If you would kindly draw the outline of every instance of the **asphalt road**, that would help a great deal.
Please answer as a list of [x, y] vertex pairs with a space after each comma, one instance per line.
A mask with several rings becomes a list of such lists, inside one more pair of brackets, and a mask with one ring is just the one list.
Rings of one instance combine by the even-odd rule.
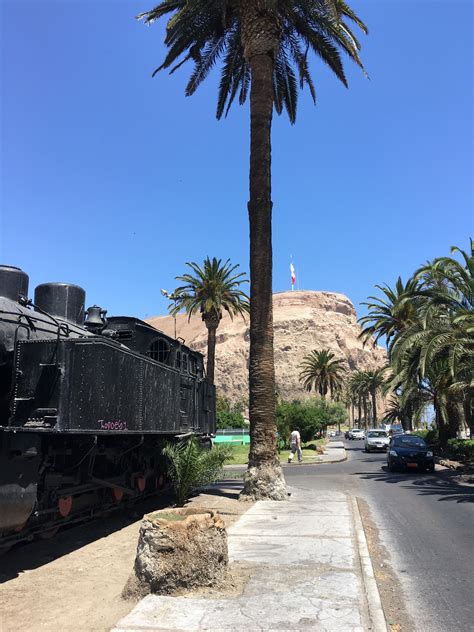
[[287, 484], [297, 487], [323, 490], [346, 491], [367, 501], [382, 542], [390, 553], [392, 566], [401, 582], [409, 614], [416, 623], [418, 632], [472, 632], [474, 628], [474, 596], [472, 590], [474, 568], [474, 487], [459, 485], [450, 470], [438, 471], [433, 474], [423, 473], [390, 473], [385, 467], [386, 454], [365, 454], [362, 441], [344, 441], [349, 460], [341, 463], [312, 466], [287, 466], [284, 471]]

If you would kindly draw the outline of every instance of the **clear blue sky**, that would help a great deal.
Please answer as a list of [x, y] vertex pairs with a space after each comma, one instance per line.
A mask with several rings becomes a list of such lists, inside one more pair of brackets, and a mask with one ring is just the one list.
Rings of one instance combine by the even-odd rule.
[[[86, 289], [88, 306], [97, 302], [112, 314], [153, 315], [166, 312], [167, 303], [158, 290], [176, 288], [175, 276], [185, 272], [185, 261], [202, 262], [206, 255], [228, 258], [248, 271], [248, 106], [235, 106], [225, 121], [215, 120], [217, 72], [190, 99], [183, 96], [191, 65], [172, 75], [150, 76], [163, 57], [163, 24], [146, 27], [133, 16], [153, 6], [154, 0], [55, 0], [1, 0], [1, 130], [2, 134], [0, 262], [22, 267], [30, 276], [30, 294], [37, 283], [60, 280], [79, 284]], [[273, 119], [274, 291], [290, 289], [289, 258], [292, 253], [301, 289], [344, 292], [357, 306], [383, 281], [392, 285], [399, 274], [405, 278], [427, 259], [448, 254], [451, 244], [467, 248], [469, 235], [473, 233], [473, 6], [471, 0], [427, 1], [350, 1], [369, 27], [370, 35], [362, 38], [362, 56], [371, 81], [347, 63], [350, 87], [347, 91], [320, 62], [312, 60], [319, 101], [314, 108], [306, 90], [301, 96], [297, 123], [292, 128], [285, 115]]]

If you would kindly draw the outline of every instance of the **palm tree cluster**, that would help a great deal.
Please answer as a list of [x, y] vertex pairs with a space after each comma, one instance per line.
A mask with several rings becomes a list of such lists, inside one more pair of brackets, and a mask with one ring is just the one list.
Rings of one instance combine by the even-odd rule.
[[[366, 428], [369, 420], [369, 408], [371, 413], [371, 420], [374, 428], [377, 424], [377, 397], [384, 384], [384, 377], [385, 367], [373, 370], [361, 371], [354, 371], [349, 378], [345, 359], [336, 359], [335, 354], [328, 349], [314, 350], [305, 356], [300, 366], [301, 372], [299, 378], [305, 388], [310, 391], [314, 388], [324, 400], [328, 394], [332, 400], [343, 400], [347, 408], [358, 406], [358, 418], [359, 424], [364, 418]], [[356, 416], [352, 413], [352, 422]]]
[[394, 291], [387, 286], [379, 286], [383, 293], [383, 298], [369, 297], [370, 301], [365, 303], [369, 311], [368, 315], [360, 319], [363, 338], [386, 336], [391, 373], [388, 378], [388, 386], [394, 393], [391, 408], [392, 413], [398, 415], [405, 427], [409, 427], [414, 418], [429, 404], [433, 406], [441, 445], [445, 446], [449, 438], [455, 437], [458, 429], [469, 426], [474, 437], [474, 279], [474, 252], [472, 239], [469, 253], [453, 246], [450, 253], [459, 255], [460, 260], [453, 257], [440, 257], [420, 267], [405, 285], [399, 278]]
[[384, 386], [385, 380], [384, 376], [386, 367], [373, 370], [361, 371], [357, 371], [352, 374], [347, 385], [347, 400], [353, 409], [356, 405], [358, 409], [358, 420], [360, 424], [363, 417], [366, 429], [371, 415], [372, 427], [377, 427], [378, 420], [377, 411], [377, 396]]

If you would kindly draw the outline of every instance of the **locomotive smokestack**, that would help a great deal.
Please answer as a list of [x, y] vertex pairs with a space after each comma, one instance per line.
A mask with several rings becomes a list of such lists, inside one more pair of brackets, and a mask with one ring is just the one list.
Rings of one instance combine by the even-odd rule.
[[19, 268], [14, 266], [0, 265], [0, 296], [15, 301], [19, 301], [20, 298], [27, 298], [28, 292], [29, 279], [28, 275]]
[[82, 326], [84, 322], [85, 292], [82, 288], [76, 285], [61, 283], [47, 283], [36, 286], [35, 293], [35, 299], [34, 303], [42, 310], [52, 315], [69, 322], [75, 324]]

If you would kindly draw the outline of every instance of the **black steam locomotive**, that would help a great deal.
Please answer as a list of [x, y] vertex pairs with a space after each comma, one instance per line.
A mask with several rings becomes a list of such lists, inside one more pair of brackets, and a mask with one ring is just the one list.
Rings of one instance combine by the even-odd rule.
[[105, 318], [105, 311], [96, 305], [85, 311], [85, 291], [78, 286], [61, 283], [42, 284], [36, 288], [34, 302], [28, 300], [28, 276], [18, 268], [0, 265], [0, 550], [19, 540], [32, 538], [36, 534], [51, 535], [62, 525], [82, 521], [95, 514], [158, 491], [166, 484], [161, 450], [164, 442], [194, 435], [206, 442], [215, 429], [215, 391], [204, 375], [203, 356], [133, 316]]

